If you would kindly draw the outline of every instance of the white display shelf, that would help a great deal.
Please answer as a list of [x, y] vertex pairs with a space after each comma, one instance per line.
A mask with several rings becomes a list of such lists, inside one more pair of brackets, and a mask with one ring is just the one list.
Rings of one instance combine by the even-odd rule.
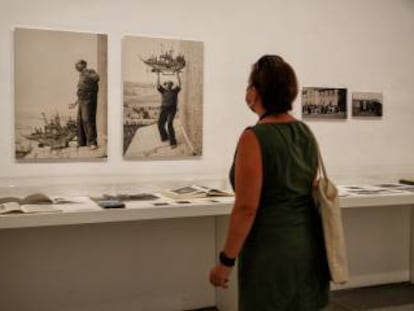
[[175, 201], [166, 199], [161, 199], [169, 204], [168, 206], [154, 206], [152, 201], [143, 202], [131, 201], [126, 203], [126, 208], [103, 209], [91, 200], [87, 201], [85, 197], [83, 204], [77, 205], [56, 205], [57, 208], [61, 208], [64, 212], [48, 213], [26, 214], [16, 214], [0, 215], [0, 229], [50, 226], [67, 225], [132, 221], [163, 219], [191, 217], [212, 216], [226, 215], [230, 214], [233, 198], [220, 198], [214, 200], [221, 201], [215, 203], [205, 199], [192, 199], [191, 203], [181, 204]]
[[[389, 187], [382, 187], [379, 185], [344, 185], [339, 186], [340, 200], [340, 206], [343, 208], [353, 208], [370, 207], [389, 206], [414, 205], [414, 187], [405, 185], [395, 184], [387, 184]], [[364, 194], [360, 192], [372, 192], [369, 194]]]
[[[176, 218], [229, 215], [231, 211], [234, 198], [228, 197], [215, 198], [218, 202], [212, 202], [207, 199], [192, 199], [189, 203], [181, 204], [176, 201], [162, 198], [161, 201], [169, 202], [167, 206], [154, 206], [154, 201], [134, 201], [126, 202], [126, 208], [106, 209], [102, 209], [94, 202], [87, 197], [83, 197], [82, 203], [78, 205], [57, 205], [64, 211], [59, 213], [37, 214], [12, 214], [0, 216], [0, 229], [50, 226], [116, 222], [150, 220]], [[340, 198], [341, 208], [381, 207], [386, 206], [394, 207], [404, 205], [414, 205], [414, 192], [398, 192], [396, 193], [360, 195], [349, 195]]]
[[403, 193], [399, 194], [391, 194], [373, 195], [369, 195], [363, 196], [363, 195], [348, 197], [340, 197], [340, 206], [343, 208], [355, 208], [370, 207], [389, 206], [391, 207], [405, 205], [414, 205], [414, 193]]

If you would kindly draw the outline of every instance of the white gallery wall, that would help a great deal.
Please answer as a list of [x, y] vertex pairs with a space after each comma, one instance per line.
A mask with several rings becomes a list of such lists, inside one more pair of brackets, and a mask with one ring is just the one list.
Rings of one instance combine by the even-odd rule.
[[[316, 121], [308, 122], [320, 140], [328, 168], [339, 182], [370, 181], [374, 179], [391, 180], [414, 173], [414, 141], [410, 135], [414, 130], [414, 40], [414, 0], [390, 0], [342, 1], [337, 0], [289, 1], [262, 0], [254, 1], [204, 1], [180, 0], [172, 1], [91, 0], [87, 1], [41, 0], [37, 1], [11, 0], [0, 0], [0, 35], [1, 39], [0, 60], [0, 178], [42, 177], [48, 181], [85, 177], [98, 179], [114, 175], [137, 179], [152, 176], [212, 175], [225, 178], [240, 131], [256, 121], [244, 104], [244, 92], [250, 65], [264, 53], [278, 53], [296, 68], [301, 86], [319, 86], [348, 88], [348, 111], [350, 111], [350, 96], [352, 91], [384, 92], [384, 117], [374, 120], [349, 119], [340, 121]], [[46, 163], [16, 163], [14, 159], [13, 88], [13, 29], [17, 26], [108, 34], [108, 159], [102, 162]], [[122, 123], [121, 42], [124, 35], [136, 35], [197, 40], [205, 43], [204, 78], [204, 136], [203, 157], [193, 160], [157, 161], [127, 161], [122, 158]], [[300, 118], [300, 97], [293, 112]], [[45, 49], [44, 58], [50, 51]]]

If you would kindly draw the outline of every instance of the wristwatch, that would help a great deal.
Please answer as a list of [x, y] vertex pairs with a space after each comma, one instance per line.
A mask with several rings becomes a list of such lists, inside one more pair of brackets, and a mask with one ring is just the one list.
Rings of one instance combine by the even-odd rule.
[[225, 251], [221, 251], [219, 254], [219, 260], [221, 264], [227, 267], [233, 267], [235, 264], [236, 259], [235, 258], [231, 258], [227, 257], [227, 255], [223, 252]]

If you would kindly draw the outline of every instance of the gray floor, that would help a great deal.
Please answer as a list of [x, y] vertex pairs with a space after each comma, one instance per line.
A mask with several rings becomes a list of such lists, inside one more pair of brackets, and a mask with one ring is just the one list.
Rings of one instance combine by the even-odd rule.
[[414, 310], [414, 285], [409, 283], [397, 283], [399, 284], [394, 284], [345, 290], [331, 292], [331, 305], [325, 310], [330, 311], [372, 310], [385, 311], [403, 311]]
[[[323, 311], [361, 311], [365, 310], [382, 311], [414, 311], [414, 285], [407, 283], [399, 283], [395, 284], [385, 285], [337, 291], [333, 291], [331, 295], [331, 304]], [[219, 310], [215, 308], [203, 308], [196, 311], [227, 311], [225, 310]]]

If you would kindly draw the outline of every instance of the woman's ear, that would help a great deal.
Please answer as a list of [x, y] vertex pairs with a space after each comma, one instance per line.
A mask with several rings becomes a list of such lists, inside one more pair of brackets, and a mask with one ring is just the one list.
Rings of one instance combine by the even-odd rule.
[[256, 87], [254, 86], [252, 86], [250, 92], [250, 103], [254, 105], [255, 105], [260, 102], [261, 102], [261, 98], [259, 93]]
[[254, 102], [257, 102], [259, 94], [258, 93], [256, 87], [253, 86], [252, 89], [252, 95]]

